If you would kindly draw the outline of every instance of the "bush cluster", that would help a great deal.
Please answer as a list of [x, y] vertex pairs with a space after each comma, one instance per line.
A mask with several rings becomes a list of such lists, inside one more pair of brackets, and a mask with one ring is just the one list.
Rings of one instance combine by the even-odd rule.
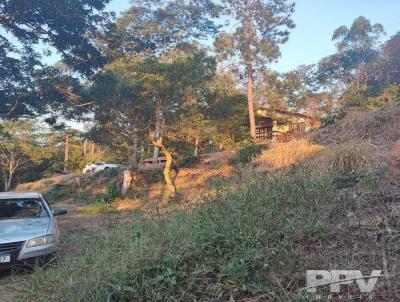
[[229, 164], [233, 165], [244, 164], [251, 162], [253, 159], [261, 155], [262, 151], [266, 149], [269, 146], [265, 144], [251, 144], [241, 148], [237, 151], [236, 155], [229, 159]]

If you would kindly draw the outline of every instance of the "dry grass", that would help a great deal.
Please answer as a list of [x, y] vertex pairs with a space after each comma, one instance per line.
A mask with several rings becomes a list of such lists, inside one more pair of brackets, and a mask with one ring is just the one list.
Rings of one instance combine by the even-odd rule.
[[114, 200], [112, 203], [112, 207], [120, 211], [131, 210], [140, 208], [142, 204], [142, 201], [138, 199], [131, 199], [127, 198], [121, 199], [123, 198]]
[[70, 175], [59, 175], [44, 179], [32, 182], [20, 184], [13, 190], [18, 192], [27, 191], [36, 191], [45, 192], [51, 188], [53, 186], [60, 183], [69, 181], [74, 178], [76, 177], [75, 173]]
[[161, 182], [154, 183], [148, 186], [145, 206], [150, 207], [155, 204], [161, 207], [162, 211], [166, 210], [167, 211], [173, 208], [191, 208], [199, 205], [205, 203], [214, 196], [214, 192], [205, 185], [212, 179], [222, 177], [229, 177], [233, 172], [234, 168], [228, 164], [228, 159], [234, 154], [231, 152], [225, 151], [204, 155], [203, 155], [200, 163], [196, 167], [186, 168], [181, 168], [176, 178], [176, 182], [179, 204], [174, 205], [174, 207], [163, 201], [169, 200], [165, 189], [165, 185]]
[[309, 136], [316, 142], [325, 145], [352, 141], [362, 139], [371, 141], [373, 144], [378, 145], [388, 151], [396, 140], [400, 139], [400, 119], [398, 118], [400, 115], [400, 106], [389, 105], [382, 109], [375, 111], [369, 111], [365, 110], [359, 111], [350, 111], [345, 117], [334, 124], [314, 132]]
[[96, 203], [87, 205], [79, 207], [75, 210], [75, 211], [80, 214], [91, 214], [89, 215], [98, 214], [109, 214], [114, 213], [117, 211], [115, 209], [111, 207], [107, 204], [103, 203]]
[[327, 155], [327, 159], [328, 168], [332, 170], [341, 170], [347, 168], [361, 168], [369, 166], [372, 164], [376, 164], [377, 158], [379, 154], [377, 146], [367, 141], [357, 140], [358, 141], [342, 143], [335, 145], [328, 151]]
[[265, 171], [278, 169], [283, 168], [304, 160], [307, 158], [324, 150], [325, 148], [324, 146], [311, 143], [307, 138], [303, 138], [290, 141], [286, 143], [279, 143], [271, 144], [271, 147], [267, 150], [263, 151], [261, 156], [256, 160], [252, 164], [256, 166], [257, 171], [261, 172]]

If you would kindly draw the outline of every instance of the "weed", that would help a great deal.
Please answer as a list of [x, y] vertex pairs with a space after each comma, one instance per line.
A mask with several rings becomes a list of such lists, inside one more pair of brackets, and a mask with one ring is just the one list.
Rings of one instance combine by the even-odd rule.
[[88, 199], [89, 201], [90, 196], [88, 192], [80, 192], [77, 194], [76, 195], [74, 199], [77, 203], [87, 203]]
[[255, 158], [259, 156], [260, 156], [261, 152], [266, 149], [268, 145], [262, 144], [251, 144], [246, 146], [239, 149], [234, 157], [230, 158], [228, 162], [232, 165], [245, 164], [250, 162]]
[[103, 203], [95, 203], [93, 204], [87, 205], [79, 207], [76, 210], [77, 213], [84, 214], [106, 214], [115, 213], [116, 211], [115, 209], [111, 207], [107, 204]]
[[179, 162], [179, 164], [180, 166], [188, 168], [196, 166], [199, 162], [200, 161], [200, 157], [192, 155], [193, 154], [188, 154], [184, 156], [183, 156]]
[[350, 166], [344, 169], [339, 171], [334, 171], [332, 174], [332, 183], [337, 189], [349, 188], [357, 186], [363, 189], [370, 190], [376, 188], [379, 182], [382, 178], [384, 174], [384, 170], [376, 168], [374, 169], [352, 169]]
[[330, 169], [337, 170], [362, 168], [370, 165], [377, 160], [375, 160], [377, 156], [378, 150], [376, 146], [366, 141], [356, 140], [356, 141], [338, 144], [332, 147], [333, 148], [329, 151], [330, 156], [328, 160]]
[[111, 183], [107, 184], [107, 192], [105, 193], [98, 193], [96, 196], [97, 202], [102, 203], [110, 203], [114, 201], [116, 199], [120, 197], [120, 191], [117, 184], [114, 182], [115, 183]]
[[54, 185], [51, 189], [51, 190], [44, 194], [47, 200], [51, 203], [53, 203], [72, 198], [75, 196], [75, 192], [72, 187], [66, 184], [60, 183]]

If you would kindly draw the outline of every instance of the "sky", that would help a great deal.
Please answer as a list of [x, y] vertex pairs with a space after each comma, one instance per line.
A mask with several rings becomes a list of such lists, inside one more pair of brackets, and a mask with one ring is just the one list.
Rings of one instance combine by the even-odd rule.
[[[335, 52], [335, 46], [333, 41], [331, 41], [332, 34], [336, 28], [342, 25], [350, 26], [353, 20], [359, 16], [364, 16], [371, 20], [372, 23], [382, 23], [388, 36], [384, 37], [384, 41], [400, 30], [400, 0], [295, 0], [296, 6], [295, 12], [292, 17], [297, 27], [292, 30], [288, 42], [281, 46], [281, 56], [277, 63], [272, 64], [270, 67], [279, 72], [285, 72], [294, 69], [299, 65], [316, 63], [322, 58]], [[120, 13], [128, 8], [130, 0], [114, 0], [108, 5], [107, 10]], [[54, 52], [51, 56], [44, 59], [48, 64], [52, 64], [61, 59], [59, 55]]]
[[[299, 65], [316, 63], [323, 57], [335, 52], [334, 42], [331, 41], [331, 37], [334, 30], [341, 25], [345, 25], [350, 26], [353, 20], [359, 16], [364, 16], [371, 20], [372, 23], [381, 23], [384, 27], [387, 33], [386, 39], [400, 30], [400, 0], [297, 0], [295, 13], [292, 17], [297, 27], [291, 32], [289, 40], [286, 44], [281, 47], [282, 56], [277, 63], [271, 65], [271, 68], [280, 72], [285, 72], [294, 69]], [[107, 8], [118, 13], [129, 7], [129, 0], [113, 0]]]

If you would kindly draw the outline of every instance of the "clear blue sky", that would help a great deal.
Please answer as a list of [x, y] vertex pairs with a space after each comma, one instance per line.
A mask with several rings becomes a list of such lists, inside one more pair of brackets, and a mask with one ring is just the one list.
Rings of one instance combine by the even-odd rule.
[[[332, 33], [338, 26], [343, 25], [350, 26], [352, 21], [357, 17], [362, 15], [369, 19], [374, 23], [382, 23], [387, 33], [386, 39], [400, 30], [400, 0], [296, 0], [296, 10], [293, 16], [296, 27], [291, 33], [289, 40], [281, 49], [282, 55], [278, 62], [270, 67], [281, 72], [291, 70], [302, 64], [309, 64], [316, 63], [323, 57], [333, 53], [335, 51], [334, 44], [331, 40]], [[108, 10], [119, 13], [129, 7], [129, 0], [114, 0], [108, 5]], [[57, 60], [58, 56], [54, 54], [47, 60], [50, 64]]]
[[400, 0], [298, 0], [296, 3], [296, 10], [293, 16], [296, 26], [292, 32], [288, 42], [282, 48], [282, 56], [278, 63], [272, 66], [279, 71], [286, 71], [292, 69], [301, 64], [308, 64], [315, 63], [321, 58], [334, 52], [335, 51], [334, 44], [331, 40], [332, 33], [338, 26], [343, 25], [350, 26], [353, 20], [357, 17], [362, 15], [370, 19], [372, 23], [382, 23], [387, 33], [385, 40], [392, 35], [400, 30]]
[[[296, 0], [296, 10], [293, 16], [296, 27], [291, 33], [289, 41], [281, 48], [282, 52], [282, 56], [277, 64], [270, 66], [279, 71], [288, 71], [302, 64], [307, 64], [316, 63], [319, 59], [332, 53], [335, 51], [334, 44], [331, 40], [332, 33], [338, 26], [343, 25], [350, 26], [352, 21], [357, 17], [362, 15], [369, 19], [374, 23], [382, 23], [388, 35], [384, 38], [386, 39], [400, 30], [400, 0]], [[118, 12], [125, 10], [129, 5], [129, 0], [113, 0], [108, 9]]]

